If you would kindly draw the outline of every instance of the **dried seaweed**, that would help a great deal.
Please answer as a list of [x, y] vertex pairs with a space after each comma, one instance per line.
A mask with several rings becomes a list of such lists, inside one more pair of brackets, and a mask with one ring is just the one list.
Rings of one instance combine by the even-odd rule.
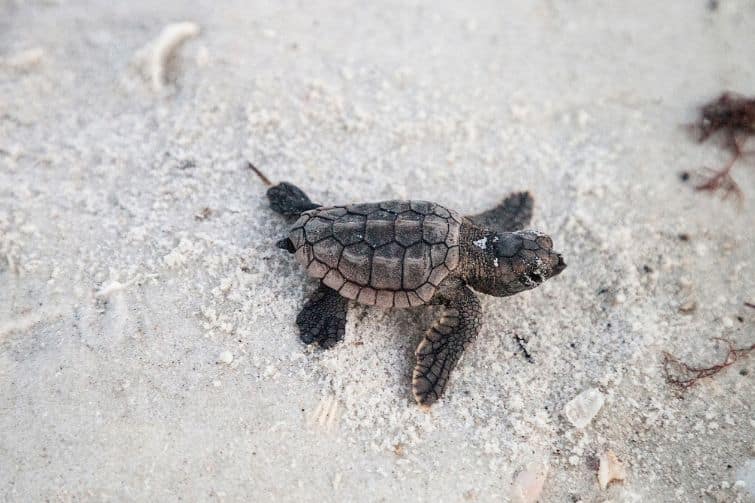
[[693, 386], [701, 379], [714, 376], [726, 368], [734, 364], [740, 357], [745, 356], [755, 349], [755, 344], [750, 345], [749, 347], [735, 348], [732, 342], [726, 339], [717, 337], [713, 339], [723, 342], [728, 346], [728, 350], [724, 360], [717, 364], [706, 367], [695, 367], [681, 361], [676, 357], [665, 351], [663, 353], [663, 367], [667, 383], [673, 386], [682, 392]]
[[701, 107], [701, 116], [697, 123], [693, 125], [693, 129], [699, 133], [698, 142], [703, 142], [714, 136], [718, 136], [722, 139], [724, 148], [730, 151], [732, 155], [731, 160], [719, 169], [708, 169], [699, 174], [700, 181], [695, 185], [695, 190], [721, 194], [724, 199], [732, 197], [740, 203], [745, 195], [730, 173], [739, 160], [743, 157], [755, 154], [744, 150], [744, 146], [748, 139], [755, 136], [755, 98], [747, 98], [735, 93], [725, 92], [717, 99]]

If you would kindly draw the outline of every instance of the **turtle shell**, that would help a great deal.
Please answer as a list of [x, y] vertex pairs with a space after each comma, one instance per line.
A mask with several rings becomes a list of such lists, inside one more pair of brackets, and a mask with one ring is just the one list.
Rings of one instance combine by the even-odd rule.
[[382, 202], [318, 208], [304, 212], [292, 227], [289, 237], [294, 246], [296, 259], [307, 268], [308, 274], [322, 280], [324, 284], [336, 290], [343, 296], [365, 304], [386, 307], [404, 307], [421, 305], [430, 301], [440, 284], [459, 264], [459, 234], [462, 218], [458, 213], [432, 202], [420, 201], [387, 201]]

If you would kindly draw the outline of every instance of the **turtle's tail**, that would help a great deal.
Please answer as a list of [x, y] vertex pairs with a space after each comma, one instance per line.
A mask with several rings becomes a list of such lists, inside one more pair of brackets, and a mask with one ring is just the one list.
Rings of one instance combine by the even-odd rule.
[[288, 216], [297, 216], [303, 212], [312, 209], [320, 207], [321, 205], [313, 203], [303, 191], [294, 185], [287, 182], [282, 182], [275, 185], [249, 161], [247, 166], [256, 173], [265, 186], [269, 187], [267, 193], [271, 208], [277, 213]]

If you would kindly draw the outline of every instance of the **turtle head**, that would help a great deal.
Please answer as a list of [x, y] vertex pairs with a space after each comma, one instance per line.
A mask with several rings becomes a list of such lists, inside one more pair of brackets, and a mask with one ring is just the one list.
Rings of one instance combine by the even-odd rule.
[[477, 272], [470, 285], [482, 293], [500, 297], [512, 295], [538, 286], [546, 280], [557, 275], [565, 269], [566, 265], [561, 255], [553, 250], [553, 242], [549, 236], [533, 230], [523, 230], [514, 232], [490, 233], [472, 243], [472, 248], [478, 247], [480, 263], [476, 268]]

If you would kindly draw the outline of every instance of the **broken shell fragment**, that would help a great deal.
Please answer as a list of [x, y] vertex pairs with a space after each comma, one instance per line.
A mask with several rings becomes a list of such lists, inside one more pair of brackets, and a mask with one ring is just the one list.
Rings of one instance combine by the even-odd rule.
[[601, 489], [605, 490], [610, 483], [614, 481], [623, 481], [626, 477], [626, 470], [623, 463], [618, 459], [612, 450], [608, 450], [599, 457], [598, 479]]
[[693, 300], [687, 300], [679, 306], [679, 311], [683, 313], [687, 314], [691, 313], [695, 311], [697, 307], [697, 303]]

